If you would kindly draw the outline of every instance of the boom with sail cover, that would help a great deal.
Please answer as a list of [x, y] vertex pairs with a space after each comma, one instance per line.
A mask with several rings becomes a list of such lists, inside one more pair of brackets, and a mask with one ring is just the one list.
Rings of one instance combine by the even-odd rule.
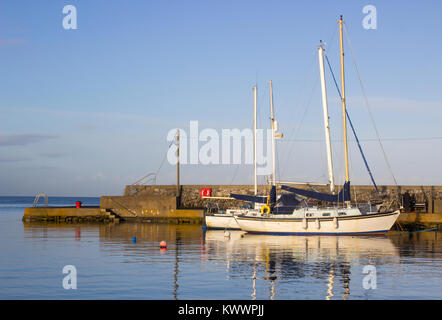
[[256, 195], [254, 196], [238, 194], [230, 194], [230, 197], [238, 200], [247, 201], [258, 203], [267, 203], [267, 201], [270, 206], [273, 206], [276, 202], [276, 186], [272, 186], [269, 197]]
[[255, 196], [236, 194], [231, 194], [230, 197], [238, 200], [247, 201], [258, 203], [268, 203], [272, 208], [273, 214], [288, 214], [292, 213], [294, 209], [298, 207], [302, 199], [292, 193], [281, 193], [277, 198], [276, 190], [276, 186], [272, 186], [269, 196]]
[[254, 196], [238, 194], [230, 194], [230, 197], [236, 199], [236, 200], [247, 201], [258, 203], [267, 203], [267, 196]]
[[328, 202], [344, 202], [351, 201], [350, 192], [350, 181], [344, 183], [344, 185], [340, 192], [336, 195], [323, 193], [312, 191], [286, 186], [281, 186], [281, 189], [303, 196], [310, 198]]

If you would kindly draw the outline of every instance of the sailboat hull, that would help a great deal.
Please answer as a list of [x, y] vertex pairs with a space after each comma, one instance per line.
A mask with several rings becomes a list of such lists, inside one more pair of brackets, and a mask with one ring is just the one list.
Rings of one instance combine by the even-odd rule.
[[380, 234], [388, 232], [396, 221], [400, 214], [399, 210], [387, 213], [379, 213], [353, 216], [321, 218], [283, 218], [261, 217], [250, 217], [244, 216], [236, 217], [236, 221], [242, 230], [250, 233], [267, 234], [294, 235], [312, 235], [316, 234], [331, 235], [371, 234]]
[[238, 224], [233, 215], [225, 214], [215, 214], [211, 215], [206, 215], [205, 219], [206, 227], [209, 229], [221, 229], [226, 230], [224, 229], [235, 230], [240, 230], [240, 228]]

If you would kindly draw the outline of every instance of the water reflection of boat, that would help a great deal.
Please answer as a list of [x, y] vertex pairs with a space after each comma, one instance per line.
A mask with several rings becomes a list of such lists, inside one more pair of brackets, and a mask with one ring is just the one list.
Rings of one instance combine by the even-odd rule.
[[241, 231], [230, 231], [230, 237], [226, 237], [224, 231], [208, 230], [205, 234], [206, 251], [221, 255], [225, 258], [230, 276], [250, 277], [252, 281], [251, 295], [252, 299], [256, 298], [256, 280], [265, 280], [269, 285], [270, 294], [269, 298], [275, 298], [278, 287], [278, 281], [290, 282], [295, 281], [304, 281], [309, 278], [316, 279], [311, 281], [317, 283], [318, 278], [322, 284], [325, 298], [329, 299], [337, 295], [337, 286], [345, 300], [350, 294], [351, 267], [369, 263], [378, 265], [393, 261], [399, 257], [399, 250], [388, 237], [314, 236], [291, 236], [251, 235]]
[[[251, 235], [242, 231], [231, 231], [229, 237], [225, 237], [225, 231], [215, 230], [206, 231], [205, 239], [207, 244], [222, 242], [226, 244], [226, 248], [232, 248], [233, 250], [248, 251], [252, 248], [262, 248], [283, 251], [292, 251], [295, 256], [304, 256], [310, 258], [323, 258], [325, 254], [328, 256], [365, 257], [376, 258], [397, 256], [399, 252], [397, 248], [388, 237], [362, 237], [342, 236], [338, 237], [332, 236], [284, 236], [262, 235]], [[262, 256], [258, 260], [264, 260]]]

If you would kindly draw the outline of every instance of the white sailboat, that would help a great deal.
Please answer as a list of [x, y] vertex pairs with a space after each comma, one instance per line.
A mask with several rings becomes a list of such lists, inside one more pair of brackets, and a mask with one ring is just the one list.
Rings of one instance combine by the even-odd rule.
[[363, 208], [352, 205], [350, 201], [350, 186], [347, 141], [347, 117], [345, 95], [343, 37], [343, 21], [342, 16], [339, 21], [340, 41], [341, 85], [341, 92], [345, 164], [345, 182], [340, 192], [335, 195], [335, 190], [328, 118], [328, 114], [324, 72], [323, 49], [322, 44], [318, 48], [319, 64], [321, 77], [322, 95], [327, 152], [330, 189], [332, 194], [327, 194], [300, 189], [282, 185], [281, 189], [292, 194], [339, 204], [331, 207], [317, 207], [299, 206], [287, 214], [278, 212], [274, 206], [269, 214], [260, 212], [253, 216], [238, 216], [234, 218], [242, 230], [251, 233], [292, 234], [353, 234], [384, 233], [389, 231], [399, 216], [400, 210], [389, 212], [381, 212], [379, 207], [368, 205]]

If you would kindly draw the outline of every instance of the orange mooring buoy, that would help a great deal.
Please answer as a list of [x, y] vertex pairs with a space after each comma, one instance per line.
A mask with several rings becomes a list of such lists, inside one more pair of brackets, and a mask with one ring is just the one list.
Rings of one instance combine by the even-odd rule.
[[160, 249], [164, 249], [164, 251], [167, 247], [167, 245], [166, 241], [161, 241], [160, 244]]

